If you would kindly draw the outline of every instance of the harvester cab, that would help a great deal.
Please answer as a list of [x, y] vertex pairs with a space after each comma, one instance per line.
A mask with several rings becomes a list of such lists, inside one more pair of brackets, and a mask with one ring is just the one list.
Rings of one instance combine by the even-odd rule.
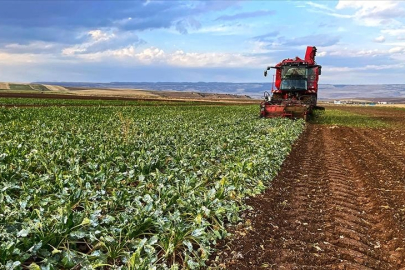
[[266, 91], [263, 100], [260, 106], [260, 116], [268, 118], [277, 117], [300, 118], [307, 119], [308, 116], [316, 106], [317, 102], [318, 82], [321, 71], [321, 66], [316, 64], [315, 59], [316, 51], [316, 47], [308, 46], [304, 60], [296, 56], [294, 59], [286, 59], [274, 66], [268, 66], [263, 75], [267, 76], [269, 70], [272, 68], [276, 69], [276, 73], [273, 77], [273, 81], [271, 95]]

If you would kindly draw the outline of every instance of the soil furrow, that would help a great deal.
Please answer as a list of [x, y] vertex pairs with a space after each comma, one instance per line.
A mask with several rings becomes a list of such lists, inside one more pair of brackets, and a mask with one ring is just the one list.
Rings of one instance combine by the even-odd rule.
[[[347, 262], [342, 265], [356, 265], [369, 267], [375, 265], [386, 269], [390, 267], [388, 263], [379, 253], [371, 252], [374, 248], [373, 243], [379, 241], [378, 237], [367, 234], [366, 238], [355, 237], [368, 232], [377, 222], [370, 211], [370, 206], [362, 203], [366, 200], [369, 200], [369, 196], [363, 186], [362, 179], [356, 174], [355, 169], [352, 165], [352, 161], [344, 158], [344, 153], [346, 149], [339, 140], [333, 140], [332, 143], [325, 144], [326, 160], [330, 168], [335, 168], [340, 167], [341, 171], [340, 175], [336, 174], [336, 169], [329, 173], [331, 178], [330, 181], [331, 199], [329, 203], [336, 206], [333, 214], [335, 222], [335, 230], [334, 239], [328, 239], [338, 247], [336, 252], [339, 254], [339, 258]], [[351, 228], [354, 232], [347, 236], [347, 230], [341, 230], [342, 227], [337, 225], [346, 220], [350, 220], [358, 225]], [[339, 194], [345, 190], [354, 192], [358, 195], [350, 201], [339, 201]], [[331, 136], [332, 130], [324, 129], [323, 135], [326, 142]], [[338, 188], [334, 187], [336, 182], [340, 184]], [[335, 195], [336, 189], [338, 194]]]
[[[405, 215], [405, 201], [404, 168], [402, 159], [396, 158], [405, 152], [391, 153], [395, 146], [392, 142], [386, 148], [384, 141], [375, 142], [379, 135], [375, 135], [373, 130], [365, 130], [346, 127], [333, 127], [309, 125], [284, 163], [279, 174], [264, 194], [246, 201], [254, 208], [244, 214], [251, 222], [248, 230], [242, 225], [234, 230], [235, 236], [225, 244], [220, 242], [221, 250], [216, 254], [218, 258], [214, 265], [231, 269], [405, 269], [405, 241], [404, 237]], [[405, 134], [396, 133], [397, 139]]]

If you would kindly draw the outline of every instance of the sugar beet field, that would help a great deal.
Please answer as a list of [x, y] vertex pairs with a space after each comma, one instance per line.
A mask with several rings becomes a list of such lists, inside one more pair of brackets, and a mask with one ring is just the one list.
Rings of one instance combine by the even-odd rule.
[[199, 106], [195, 104], [178, 104], [115, 106], [101, 103], [90, 106], [60, 106], [19, 108], [0, 108], [0, 269], [405, 269], [405, 150], [404, 109], [353, 107], [330, 107], [324, 112], [317, 112], [310, 123], [285, 119], [258, 119], [258, 106]]
[[0, 265], [7, 269], [90, 269], [99, 268], [162, 269], [203, 268], [216, 242], [227, 235], [225, 224], [238, 222], [240, 211], [245, 209], [243, 198], [262, 192], [276, 174], [292, 144], [305, 127], [303, 122], [283, 119], [263, 121], [257, 117], [257, 106], [164, 106], [153, 107], [62, 107], [1, 109], [0, 120], [0, 242]]

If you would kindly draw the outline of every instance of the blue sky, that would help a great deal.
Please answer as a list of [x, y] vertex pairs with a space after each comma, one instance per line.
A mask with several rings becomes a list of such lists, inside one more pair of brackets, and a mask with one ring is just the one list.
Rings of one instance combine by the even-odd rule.
[[66, 1], [2, 1], [0, 3], [0, 81], [26, 82], [35, 81], [78, 81], [99, 82], [122, 81], [177, 81], [264, 82], [270, 80], [262, 75], [266, 66], [275, 64], [285, 58], [298, 56], [303, 57], [307, 45], [318, 46], [317, 63], [323, 66], [321, 83], [346, 84], [405, 83], [405, 1], [197, 1]]

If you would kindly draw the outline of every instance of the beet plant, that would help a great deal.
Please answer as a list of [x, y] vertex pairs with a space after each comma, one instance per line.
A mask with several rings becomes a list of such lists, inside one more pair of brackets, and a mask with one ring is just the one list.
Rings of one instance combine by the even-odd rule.
[[262, 192], [277, 173], [292, 144], [303, 130], [304, 122], [285, 119], [258, 119], [256, 106], [163, 106], [159, 107], [64, 107], [0, 109], [0, 269], [93, 269], [97, 268], [120, 269], [194, 269], [203, 268], [217, 240], [227, 236], [226, 225], [240, 221], [239, 213], [245, 208], [244, 199]]

